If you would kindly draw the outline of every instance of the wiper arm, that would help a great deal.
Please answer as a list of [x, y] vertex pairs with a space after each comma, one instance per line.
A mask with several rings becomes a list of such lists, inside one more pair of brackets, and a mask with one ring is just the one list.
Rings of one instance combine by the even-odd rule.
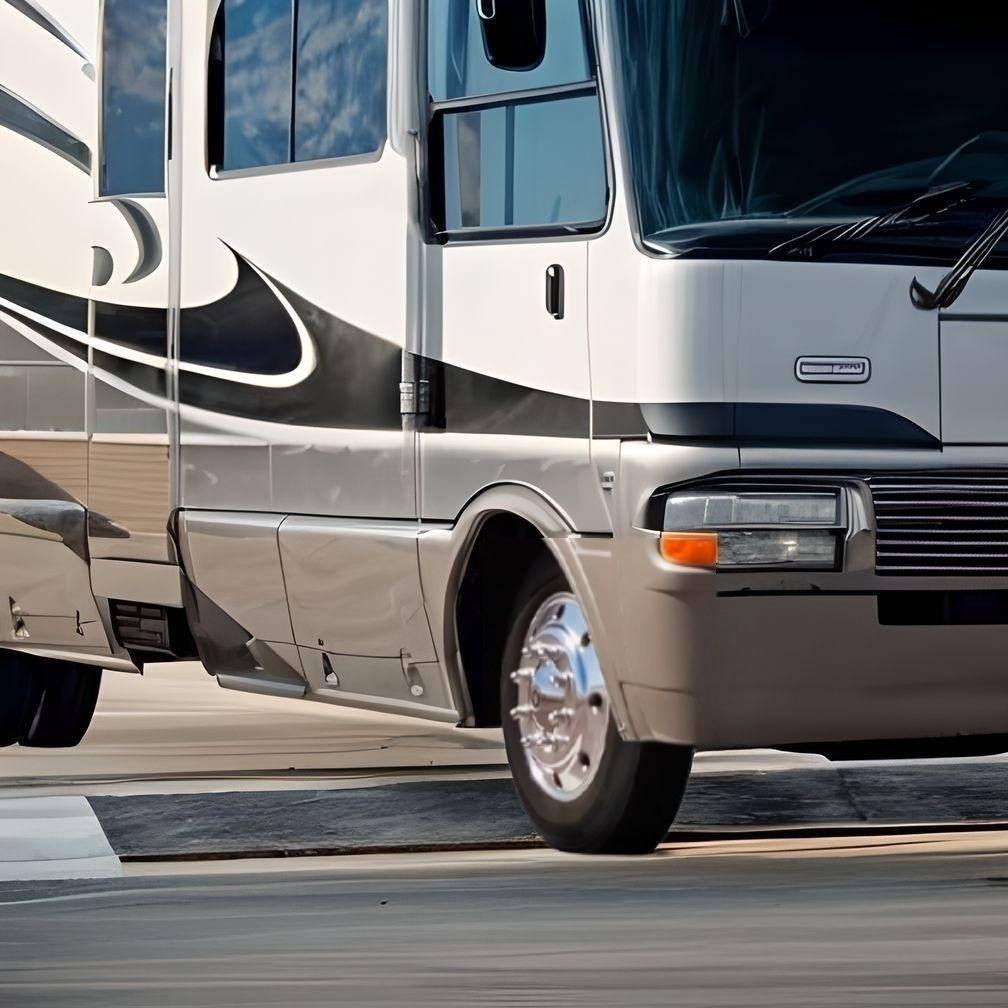
[[929, 219], [972, 197], [982, 186], [973, 180], [950, 185], [935, 191], [929, 191], [917, 197], [909, 203], [889, 213], [843, 224], [818, 226], [805, 233], [771, 248], [766, 254], [768, 259], [786, 259], [796, 257], [814, 258], [825, 245], [860, 240], [875, 231], [903, 221], [918, 223]]
[[970, 245], [941, 281], [933, 292], [920, 283], [915, 276], [910, 287], [910, 298], [914, 306], [922, 310], [946, 309], [961, 295], [974, 272], [981, 267], [1008, 231], [1008, 209], [1000, 212]]

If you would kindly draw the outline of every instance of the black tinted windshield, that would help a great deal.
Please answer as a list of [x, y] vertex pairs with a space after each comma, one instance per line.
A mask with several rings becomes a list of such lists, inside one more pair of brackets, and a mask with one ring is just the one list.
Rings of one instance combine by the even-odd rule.
[[[967, 180], [985, 183], [1008, 182], [1008, 20], [1001, 5], [982, 0], [937, 3], [917, 0], [611, 0], [621, 58], [624, 118], [643, 233], [680, 252], [705, 245], [758, 252], [818, 221], [858, 219], [889, 212], [929, 190]], [[960, 222], [959, 230], [968, 234], [971, 224]]]

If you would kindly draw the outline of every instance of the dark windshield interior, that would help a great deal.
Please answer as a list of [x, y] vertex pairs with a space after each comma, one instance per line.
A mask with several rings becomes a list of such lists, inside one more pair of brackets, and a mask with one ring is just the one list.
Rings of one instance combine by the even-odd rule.
[[[965, 0], [953, 4], [906, 0], [612, 0], [621, 56], [624, 114], [643, 233], [681, 251], [701, 246], [749, 245], [754, 252], [816, 221], [858, 219], [888, 212], [931, 190], [966, 180], [994, 186], [1008, 181], [1008, 21], [1002, 4]], [[973, 225], [946, 215], [951, 239]]]

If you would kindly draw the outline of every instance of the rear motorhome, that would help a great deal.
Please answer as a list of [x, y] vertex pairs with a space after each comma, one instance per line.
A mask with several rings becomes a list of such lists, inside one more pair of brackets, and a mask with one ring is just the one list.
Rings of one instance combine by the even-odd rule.
[[1008, 90], [1003, 71], [1002, 14], [971, 0], [955, 8], [856, 0], [130, 0], [0, 0], [0, 743], [74, 746], [88, 729], [102, 669], [137, 673], [146, 662], [198, 657], [224, 687], [478, 726], [502, 725], [518, 789], [539, 831], [557, 847], [590, 852], [651, 850], [674, 819], [696, 747], [783, 746], [836, 756], [992, 752], [1008, 748], [1008, 425], [1003, 376], [1007, 364]]

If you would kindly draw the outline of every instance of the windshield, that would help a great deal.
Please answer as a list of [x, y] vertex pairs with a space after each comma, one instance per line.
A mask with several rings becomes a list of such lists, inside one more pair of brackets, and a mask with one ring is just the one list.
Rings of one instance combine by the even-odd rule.
[[[611, 0], [621, 60], [623, 114], [643, 234], [653, 242], [680, 253], [758, 254], [820, 222], [855, 220], [888, 213], [928, 191], [969, 180], [986, 185], [1008, 182], [1008, 21], [1000, 5], [981, 0], [937, 3], [917, 0]], [[977, 224], [953, 209], [929, 229], [929, 239], [953, 249]]]

